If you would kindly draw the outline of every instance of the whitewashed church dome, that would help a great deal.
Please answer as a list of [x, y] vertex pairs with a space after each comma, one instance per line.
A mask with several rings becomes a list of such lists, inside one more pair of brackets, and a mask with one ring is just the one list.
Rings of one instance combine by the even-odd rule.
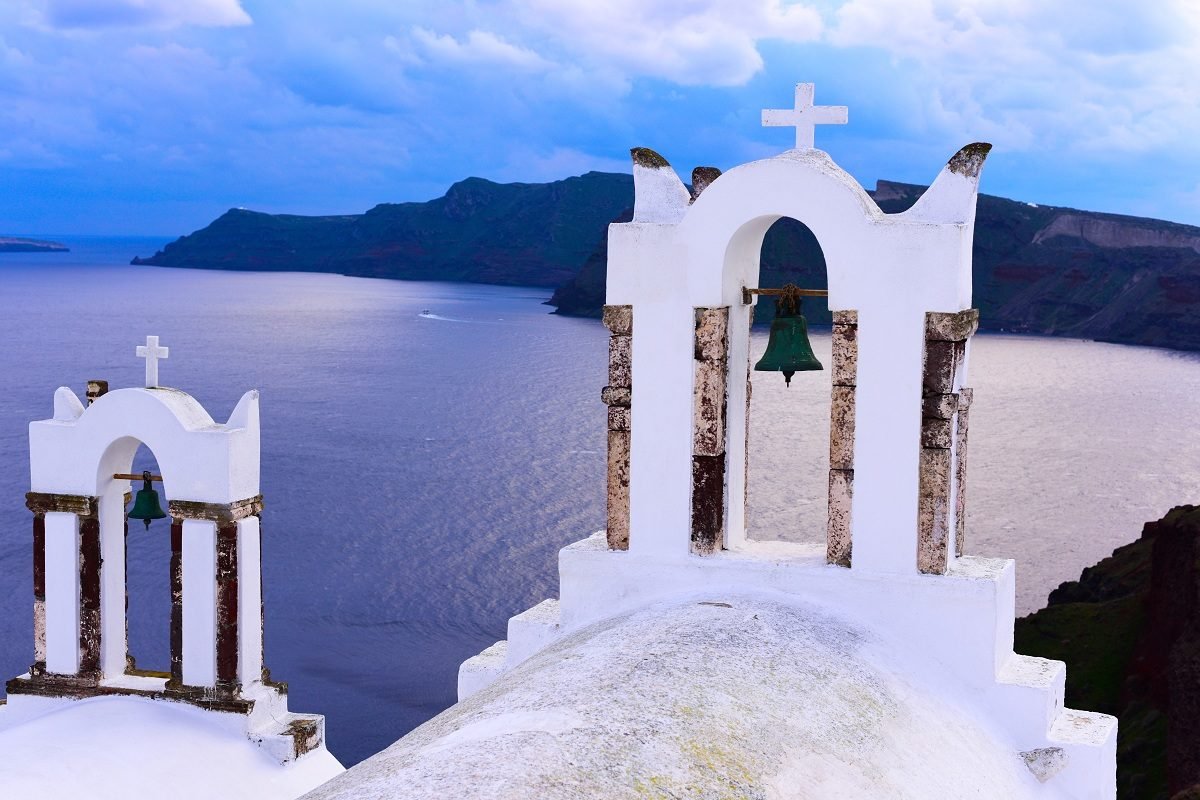
[[970, 695], [934, 664], [901, 655], [863, 627], [787, 598], [759, 595], [713, 596], [654, 606], [588, 627], [559, 641], [377, 755], [311, 793], [309, 798], [624, 798], [647, 797], [730, 798], [1014, 798], [1055, 796], [1030, 773], [1013, 744], [972, 707]]

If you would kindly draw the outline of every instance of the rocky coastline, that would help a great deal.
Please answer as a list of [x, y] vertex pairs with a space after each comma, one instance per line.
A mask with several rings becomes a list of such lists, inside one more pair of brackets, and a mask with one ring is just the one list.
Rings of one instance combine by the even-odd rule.
[[1146, 524], [1139, 538], [1083, 572], [1079, 580], [1066, 582], [1050, 594], [1047, 607], [1017, 621], [1015, 639], [1017, 652], [1066, 662], [1066, 704], [1118, 716], [1118, 797], [1122, 800], [1200, 800], [1200, 507], [1187, 505], [1174, 508], [1163, 519]]

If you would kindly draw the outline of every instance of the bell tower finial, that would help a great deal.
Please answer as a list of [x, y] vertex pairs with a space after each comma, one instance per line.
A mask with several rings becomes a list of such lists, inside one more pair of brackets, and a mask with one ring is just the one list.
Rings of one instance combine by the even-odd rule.
[[777, 126], [786, 127], [791, 126], [796, 128], [796, 149], [814, 149], [814, 138], [815, 126], [821, 124], [846, 124], [848, 120], [848, 108], [844, 106], [815, 106], [813, 102], [815, 85], [811, 83], [798, 83], [796, 87], [794, 109], [763, 109], [762, 114], [762, 126]]
[[136, 356], [146, 359], [146, 373], [145, 382], [146, 388], [158, 388], [158, 359], [165, 359], [169, 357], [169, 348], [159, 346], [159, 336], [147, 336], [145, 345], [136, 347]]

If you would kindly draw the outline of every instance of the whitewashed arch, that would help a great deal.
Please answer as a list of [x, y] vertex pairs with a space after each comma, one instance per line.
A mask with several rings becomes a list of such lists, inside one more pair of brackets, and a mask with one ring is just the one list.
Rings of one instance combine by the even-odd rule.
[[36, 492], [100, 496], [108, 490], [114, 473], [127, 472], [138, 443], [145, 444], [154, 454], [167, 482], [168, 497], [195, 502], [228, 503], [259, 495], [259, 392], [251, 391], [244, 394], [226, 423], [219, 425], [193, 397], [179, 390], [163, 388], [126, 388], [107, 393], [86, 409], [71, 390], [63, 386], [55, 394], [55, 418], [30, 424], [31, 489]]

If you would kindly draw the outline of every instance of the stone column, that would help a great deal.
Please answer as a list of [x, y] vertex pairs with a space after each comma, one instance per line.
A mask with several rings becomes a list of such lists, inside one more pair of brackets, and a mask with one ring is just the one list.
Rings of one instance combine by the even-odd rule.
[[80, 653], [80, 675], [93, 676], [98, 680], [101, 672], [101, 574], [102, 564], [99, 517], [94, 510], [91, 514], [80, 517], [80, 540], [79, 577], [80, 594], [79, 629]]
[[[239, 521], [260, 515], [262, 507], [261, 495], [229, 504], [217, 504], [175, 500], [169, 501], [169, 512], [172, 518], [172, 688], [182, 691], [211, 688], [216, 697], [237, 698], [243, 684], [242, 654], [249, 649], [239, 635], [241, 617], [239, 552], [241, 540], [250, 533], [249, 529], [243, 534]], [[261, 654], [261, 626], [257, 627], [257, 650]], [[189, 582], [206, 580], [211, 583], [191, 587]], [[204, 663], [188, 665], [189, 659], [203, 659]], [[212, 625], [199, 625], [196, 620], [210, 620]], [[194, 640], [199, 636], [211, 636], [209, 641]], [[261, 600], [255, 613], [261, 613]], [[194, 620], [190, 629], [187, 619]]]
[[857, 312], [852, 310], [833, 311], [832, 346], [832, 373], [830, 441], [830, 459], [827, 512], [827, 563], [850, 568], [852, 551], [852, 506], [854, 471], [855, 410], [858, 353], [857, 338], [858, 331]]
[[238, 522], [218, 523], [216, 535], [216, 685], [218, 689], [227, 693], [236, 693], [239, 687], [238, 675], [239, 655], [238, 616]]
[[695, 334], [694, 353], [695, 363], [691, 535], [691, 549], [694, 554], [707, 555], [721, 549], [724, 543], [726, 427], [728, 363], [728, 329], [729, 307], [695, 308]]
[[954, 554], [962, 551], [958, 520], [966, 510], [954, 495], [958, 472], [966, 466], [958, 461], [960, 445], [965, 451], [966, 430], [959, 417], [961, 399], [958, 373], [966, 354], [966, 342], [978, 327], [978, 311], [974, 309], [956, 313], [926, 313], [918, 516], [918, 540], [917, 567], [923, 573], [944, 574]]
[[31, 677], [37, 678], [46, 672], [46, 601], [45, 578], [46, 558], [45, 515], [35, 510], [33, 528], [34, 618], [33, 622], [34, 640], [34, 662], [30, 667]]
[[607, 462], [607, 541], [610, 549], [627, 550], [629, 545], [631, 412], [632, 377], [632, 305], [605, 305], [603, 312], [603, 323], [610, 331], [608, 384], [602, 391], [602, 399], [608, 407]]
[[74, 677], [74, 684], [96, 683], [100, 672], [100, 579], [102, 567], [96, 497], [31, 492], [26, 495], [26, 505], [34, 515], [34, 662], [31, 666], [31, 679], [37, 683], [49, 674]]
[[961, 388], [958, 393], [958, 406], [956, 439], [955, 504], [956, 526], [956, 557], [964, 554], [966, 509], [966, 476], [968, 452], [968, 435], [969, 411], [973, 398], [973, 388]]
[[170, 530], [171, 544], [170, 573], [170, 586], [172, 606], [170, 620], [170, 676], [167, 688], [180, 689], [183, 685], [183, 587], [182, 562], [183, 519], [172, 514]]

